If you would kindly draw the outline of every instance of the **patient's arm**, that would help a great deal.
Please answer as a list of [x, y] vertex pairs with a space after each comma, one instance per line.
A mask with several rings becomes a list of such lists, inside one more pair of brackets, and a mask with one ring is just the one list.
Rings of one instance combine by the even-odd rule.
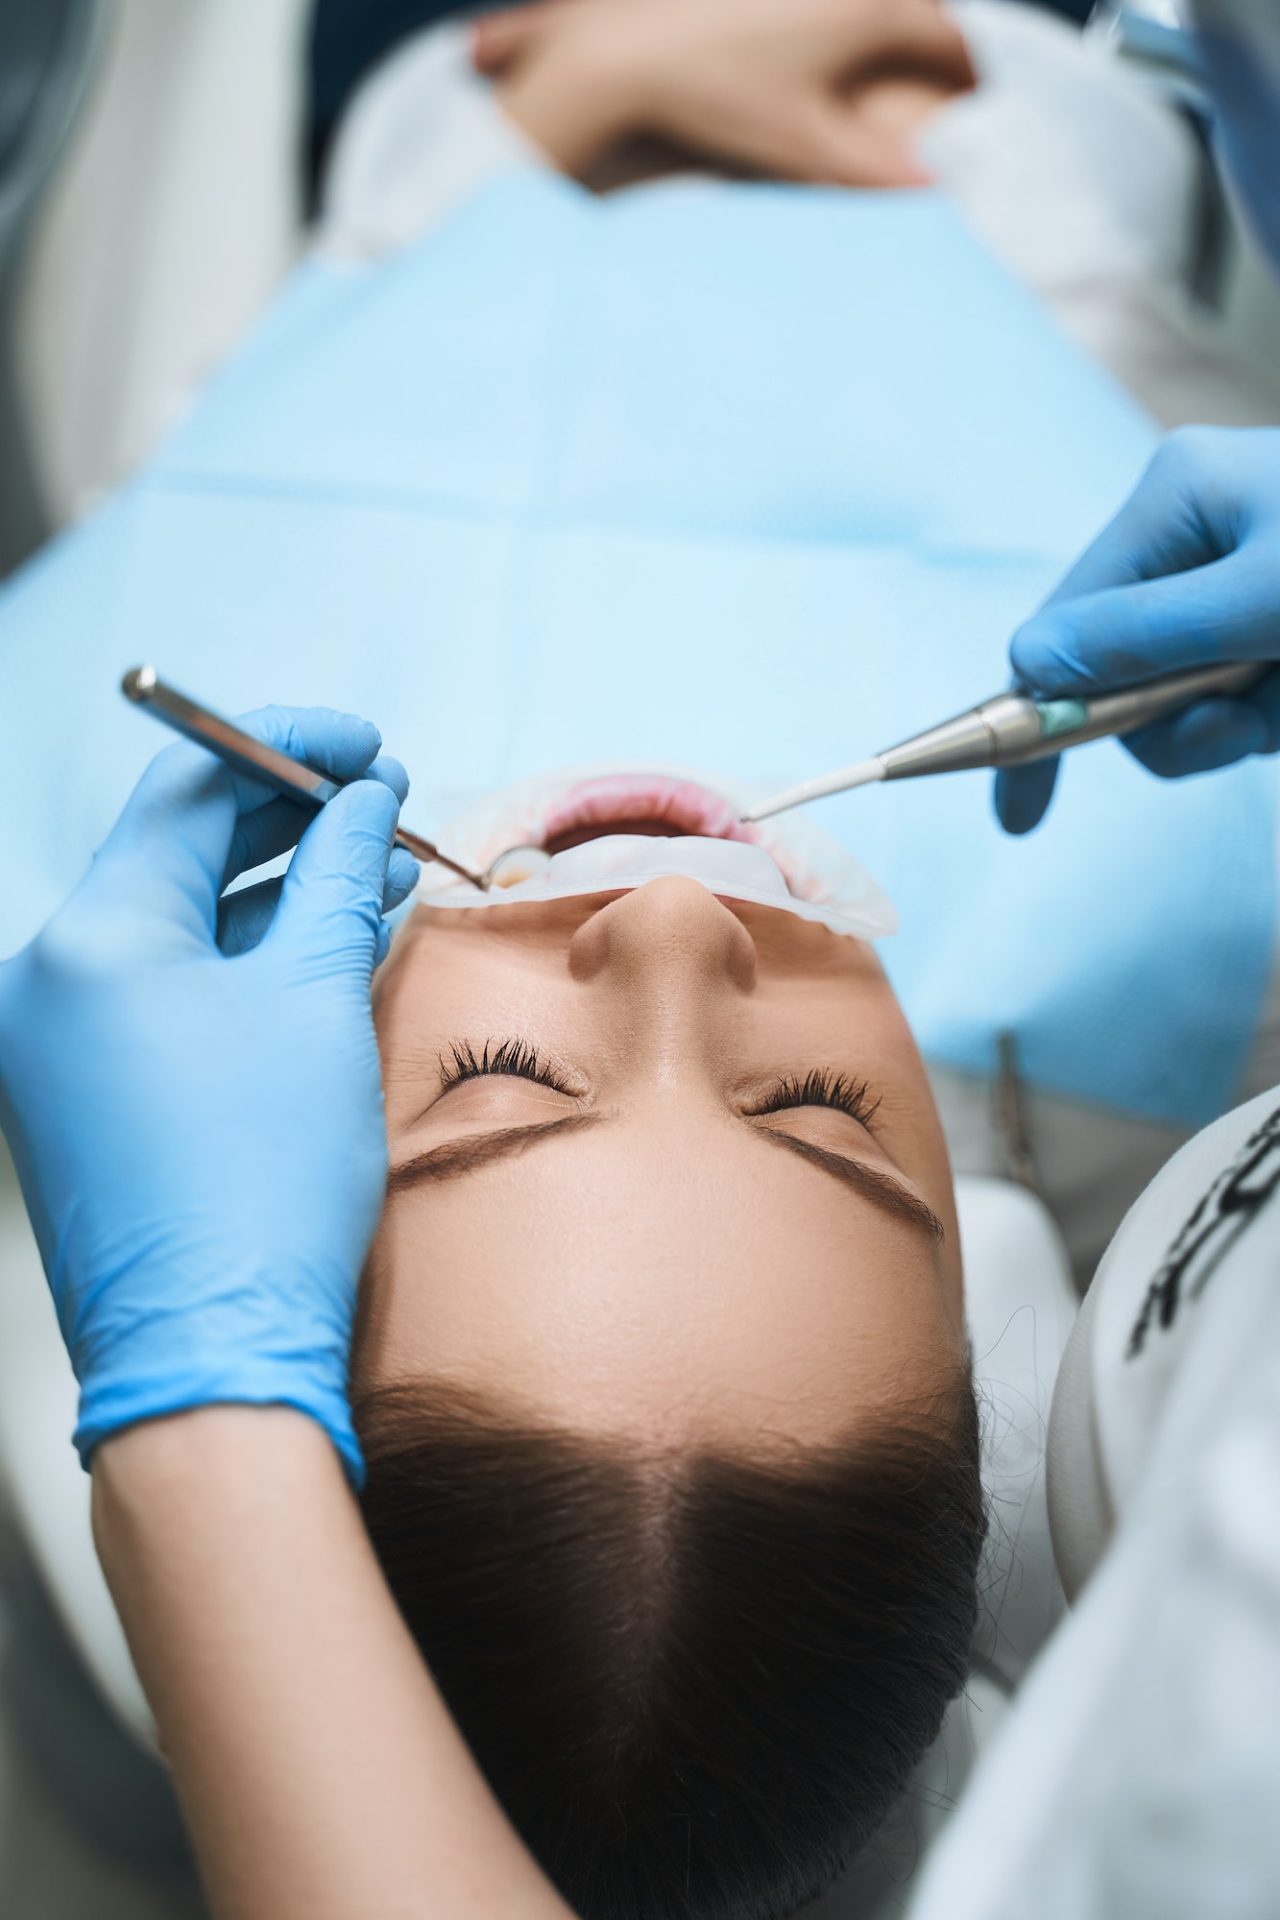
[[620, 146], [639, 138], [657, 139], [677, 152], [733, 169], [833, 184], [885, 186], [917, 184], [924, 178], [909, 149], [920, 115], [974, 82], [964, 40], [934, 0], [545, 0], [540, 4], [478, 23], [475, 62], [496, 78], [506, 113], [566, 170], [591, 183]]
[[220, 1406], [136, 1426], [98, 1448], [93, 1471], [94, 1524], [100, 1555], [179, 1788], [216, 1920], [439, 1920], [486, 1915], [568, 1920], [567, 1910], [509, 1827], [458, 1733], [388, 1594], [333, 1446], [314, 1421], [284, 1408]]

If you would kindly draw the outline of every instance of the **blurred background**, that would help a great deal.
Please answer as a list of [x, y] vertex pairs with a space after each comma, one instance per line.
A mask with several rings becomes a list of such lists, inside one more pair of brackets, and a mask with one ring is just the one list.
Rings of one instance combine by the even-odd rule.
[[[182, 408], [185, 398], [247, 328], [304, 248], [318, 173], [344, 105], [373, 65], [427, 23], [461, 8], [447, 0], [5, 0], [0, 13], [0, 573], [128, 474]], [[1276, 307], [1224, 202], [1204, 297], [1229, 310], [1245, 351], [1277, 323]], [[1086, 0], [1043, 0], [1114, 38], [1119, 58], [1142, 61], [1179, 87], [1176, 66], [1165, 62], [1161, 35], [1176, 18], [1176, 0], [1091, 8]]]
[[[0, 0], [0, 577], [126, 480], [252, 323], [306, 249], [322, 166], [345, 104], [376, 63], [432, 20], [462, 10], [444, 0]], [[23, 1405], [9, 1389], [0, 1429], [0, 1915], [5, 1920], [175, 1920], [201, 1911], [163, 1768], [147, 1749], [145, 1723], [112, 1622], [79, 1597], [84, 1553], [82, 1509], [61, 1534], [55, 1517], [39, 1514], [39, 1484], [24, 1473], [17, 1451], [40, 1427], [70, 1430], [67, 1406]], [[1193, 296], [1218, 318], [1245, 362], [1261, 360], [1263, 342], [1280, 337], [1280, 307], [1242, 230], [1204, 137], [1204, 191]], [[1141, 66], [1203, 133], [1202, 106], [1176, 55], [1177, 0], [1132, 6], [1056, 0], [1053, 9], [1107, 42], [1113, 58]], [[21, 1346], [25, 1313], [48, 1314], [42, 1291], [16, 1272], [0, 1234], [0, 1345]]]

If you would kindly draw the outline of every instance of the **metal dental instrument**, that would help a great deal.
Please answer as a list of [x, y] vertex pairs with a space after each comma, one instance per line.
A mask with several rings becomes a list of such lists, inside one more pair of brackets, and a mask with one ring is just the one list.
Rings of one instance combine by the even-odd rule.
[[[342, 786], [293, 757], [259, 741], [230, 722], [173, 689], [160, 679], [153, 665], [131, 669], [122, 679], [121, 690], [126, 698], [239, 771], [267, 784], [289, 799], [314, 808], [322, 807], [340, 791]], [[400, 826], [395, 833], [395, 843], [426, 864], [438, 863], [482, 890], [488, 889], [489, 881], [442, 853], [432, 842]]]
[[870, 758], [779, 792], [742, 814], [743, 821], [754, 822], [821, 798], [870, 783], [973, 769], [1018, 766], [1060, 753], [1064, 749], [1103, 737], [1128, 734], [1207, 694], [1241, 694], [1257, 683], [1270, 668], [1251, 663], [1202, 668], [1156, 678], [1137, 686], [1088, 698], [1035, 699], [1015, 691], [999, 694]]

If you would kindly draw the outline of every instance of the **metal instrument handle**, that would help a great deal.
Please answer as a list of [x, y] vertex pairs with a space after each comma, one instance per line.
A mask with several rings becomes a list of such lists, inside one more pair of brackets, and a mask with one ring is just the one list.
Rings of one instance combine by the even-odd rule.
[[[163, 682], [151, 665], [127, 671], [120, 686], [126, 698], [148, 710], [178, 732], [209, 751], [231, 767], [274, 788], [285, 797], [319, 809], [338, 794], [342, 785], [251, 735]], [[394, 842], [424, 863], [438, 863], [483, 890], [487, 890], [488, 880], [443, 854], [434, 843], [402, 827], [397, 828]]]
[[121, 690], [127, 698], [163, 719], [173, 730], [210, 751], [231, 767], [274, 788], [284, 796], [319, 808], [339, 793], [339, 784], [292, 757], [260, 741], [166, 684], [150, 666], [131, 670], [123, 678]]
[[1028, 725], [1026, 696], [1000, 696], [980, 709], [997, 745], [993, 764], [1003, 766], [1026, 764], [1094, 739], [1128, 734], [1208, 695], [1245, 693], [1270, 671], [1269, 665], [1251, 662], [1209, 666], [1160, 677], [1147, 683], [1080, 699], [1031, 703], [1036, 711], [1035, 734]]

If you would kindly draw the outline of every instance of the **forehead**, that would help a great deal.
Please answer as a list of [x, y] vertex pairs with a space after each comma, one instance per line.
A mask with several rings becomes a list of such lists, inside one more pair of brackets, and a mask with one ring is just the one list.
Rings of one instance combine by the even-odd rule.
[[775, 1148], [703, 1120], [693, 1134], [661, 1118], [630, 1115], [613, 1127], [542, 1144], [521, 1157], [451, 1183], [396, 1195], [388, 1205], [368, 1276], [360, 1385], [428, 1373], [515, 1395], [570, 1423], [653, 1433], [675, 1422], [726, 1423], [740, 1439], [743, 1423], [814, 1441], [831, 1440], [864, 1410], [900, 1406], [905, 1395], [929, 1389], [963, 1349], [937, 1249], [924, 1237]]

